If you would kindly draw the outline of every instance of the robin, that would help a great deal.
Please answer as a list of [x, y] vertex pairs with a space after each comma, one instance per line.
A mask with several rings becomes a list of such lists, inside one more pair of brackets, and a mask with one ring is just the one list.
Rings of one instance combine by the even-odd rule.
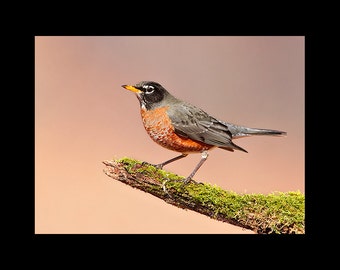
[[243, 151], [247, 153], [247, 151], [232, 142], [233, 139], [256, 135], [264, 135], [281, 136], [286, 135], [286, 132], [276, 130], [268, 129], [251, 128], [233, 124], [219, 120], [199, 108], [177, 98], [170, 94], [163, 86], [156, 82], [152, 81], [143, 81], [133, 85], [122, 85], [122, 87], [135, 93], [140, 103], [141, 113], [143, 124], [150, 137], [157, 143], [170, 150], [176, 151], [182, 154], [155, 166], [160, 169], [164, 166], [170, 163], [185, 157], [191, 153], [201, 153], [201, 159], [189, 176], [183, 181], [186, 184], [191, 181], [197, 171], [208, 158], [208, 150], [216, 147], [233, 152], [235, 150]]

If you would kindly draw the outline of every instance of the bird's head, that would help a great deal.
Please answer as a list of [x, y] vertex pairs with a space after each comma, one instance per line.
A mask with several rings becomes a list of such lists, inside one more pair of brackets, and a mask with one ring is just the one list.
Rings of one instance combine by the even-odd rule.
[[153, 81], [143, 81], [133, 85], [122, 85], [122, 87], [133, 92], [135, 92], [138, 99], [142, 108], [145, 109], [149, 110], [154, 108], [161, 104], [164, 99], [168, 96], [170, 96], [170, 95], [164, 87], [158, 83]]

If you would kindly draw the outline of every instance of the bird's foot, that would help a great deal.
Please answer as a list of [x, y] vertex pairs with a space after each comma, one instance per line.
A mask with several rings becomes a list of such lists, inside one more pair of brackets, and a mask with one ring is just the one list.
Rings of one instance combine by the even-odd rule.
[[190, 181], [193, 181], [195, 184], [195, 181], [190, 177], [186, 177], [188, 178], [183, 179], [183, 185], [187, 185]]
[[182, 180], [183, 183], [183, 186], [189, 184], [191, 182], [195, 184], [204, 184], [200, 182], [198, 182], [194, 180], [190, 177], [188, 177]]
[[142, 167], [143, 166], [147, 165], [155, 167], [158, 169], [162, 169], [163, 168], [163, 164], [162, 163], [160, 164], [153, 164], [143, 161], [142, 163]]

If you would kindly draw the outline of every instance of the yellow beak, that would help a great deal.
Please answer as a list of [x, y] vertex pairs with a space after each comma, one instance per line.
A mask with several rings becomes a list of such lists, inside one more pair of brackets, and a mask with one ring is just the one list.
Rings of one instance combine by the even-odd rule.
[[122, 87], [133, 92], [138, 93], [142, 93], [142, 91], [131, 85], [122, 85]]

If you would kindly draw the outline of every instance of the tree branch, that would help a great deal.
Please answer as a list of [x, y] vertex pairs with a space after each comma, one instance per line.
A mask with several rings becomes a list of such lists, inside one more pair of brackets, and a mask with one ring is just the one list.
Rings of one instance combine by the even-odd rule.
[[[298, 192], [283, 193], [266, 195], [258, 194], [248, 194], [240, 195], [231, 191], [227, 191], [213, 185], [193, 182], [184, 185], [181, 177], [141, 162], [127, 158], [117, 160], [111, 160], [103, 161], [105, 166], [104, 173], [113, 179], [153, 195], [163, 200], [168, 203], [184, 209], [192, 210], [217, 220], [239, 226], [262, 234], [275, 233], [304, 233], [304, 196]], [[270, 209], [271, 202], [277, 208]], [[282, 204], [283, 208], [277, 207], [278, 202]]]

